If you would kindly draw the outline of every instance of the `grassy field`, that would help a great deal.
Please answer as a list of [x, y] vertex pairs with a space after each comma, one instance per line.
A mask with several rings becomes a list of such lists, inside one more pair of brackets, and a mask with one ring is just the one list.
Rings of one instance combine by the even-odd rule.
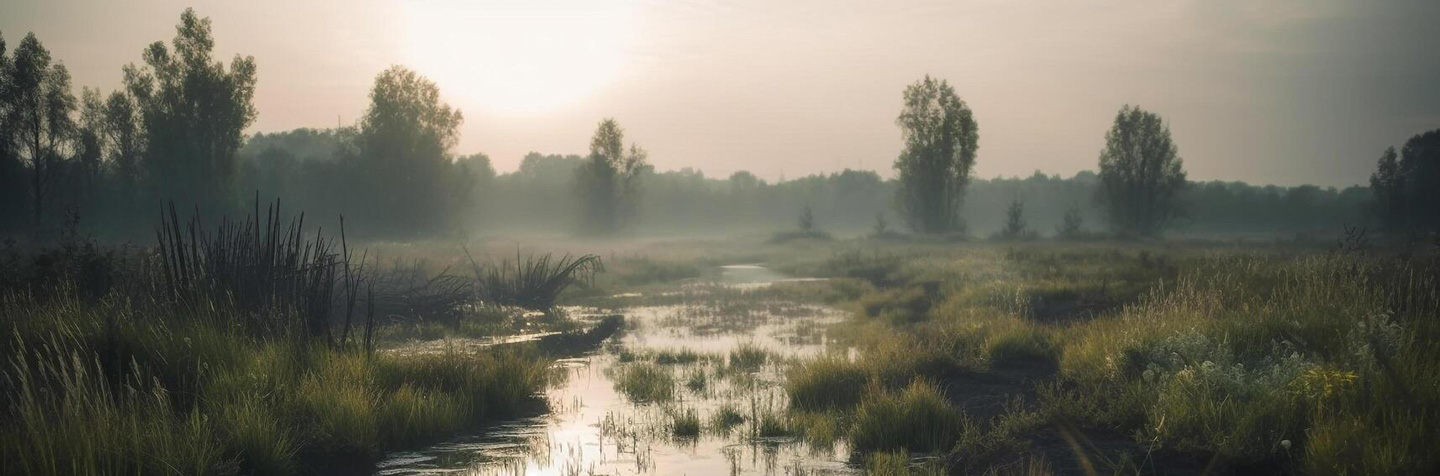
[[[680, 351], [630, 357], [616, 388], [634, 400], [669, 401], [676, 389], [704, 390], [706, 374], [671, 374], [661, 366], [702, 362], [740, 369], [781, 365], [788, 411], [761, 415], [740, 407], [706, 416], [678, 409], [666, 431], [681, 438], [747, 421], [758, 437], [798, 437], [816, 444], [848, 443], [854, 463], [874, 474], [1213, 474], [1250, 471], [1297, 474], [1432, 474], [1440, 470], [1440, 453], [1433, 451], [1440, 414], [1440, 302], [1434, 257], [1287, 244], [1050, 242], [927, 242], [884, 240], [798, 240], [775, 244], [758, 239], [720, 241], [550, 242], [519, 250], [598, 255], [606, 271], [561, 293], [560, 302], [625, 306], [630, 296], [710, 276], [716, 265], [754, 262], [794, 276], [828, 277], [830, 282], [741, 293], [717, 289], [716, 302], [770, 294], [842, 308], [851, 317], [828, 331], [852, 351], [779, 363], [748, 347], [722, 356]], [[246, 311], [213, 300], [178, 308], [126, 286], [98, 297], [79, 292], [8, 294], [0, 305], [6, 408], [0, 420], [0, 465], [6, 474], [295, 474], [350, 461], [363, 473], [382, 451], [413, 446], [539, 409], [548, 363], [525, 352], [458, 352], [412, 356], [320, 341], [295, 332], [255, 332]], [[375, 331], [380, 348], [402, 340], [482, 336], [566, 327], [564, 318], [518, 319], [514, 313], [476, 309], [454, 318], [387, 322]], [[377, 243], [371, 249], [428, 277], [471, 265], [456, 243]], [[514, 243], [468, 243], [475, 258], [517, 256]]]
[[1236, 471], [1303, 474], [1430, 474], [1440, 470], [1440, 457], [1432, 450], [1440, 421], [1440, 321], [1435, 259], [1260, 245], [1035, 243], [871, 244], [832, 249], [829, 257], [792, 260], [791, 272], [832, 276], [837, 302], [855, 316], [836, 331], [861, 350], [856, 360], [833, 355], [794, 365], [786, 380], [793, 410], [801, 414], [820, 413], [843, 423], [857, 459], [876, 468], [893, 467], [897, 452], [924, 455], [905, 467], [921, 472], [1048, 474], [1212, 474]]

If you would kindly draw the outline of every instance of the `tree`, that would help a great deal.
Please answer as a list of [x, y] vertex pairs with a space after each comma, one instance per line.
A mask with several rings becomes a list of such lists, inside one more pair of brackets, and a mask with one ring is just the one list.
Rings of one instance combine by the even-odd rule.
[[1000, 233], [1000, 238], [1010, 240], [1025, 238], [1028, 234], [1027, 227], [1024, 217], [1024, 203], [1018, 199], [1014, 199], [1007, 208], [1007, 219], [1005, 227]]
[[1083, 219], [1078, 207], [1070, 207], [1065, 213], [1056, 234], [1058, 238], [1065, 239], [1075, 239], [1080, 238], [1083, 234]]
[[13, 123], [17, 118], [14, 112], [14, 88], [12, 80], [13, 61], [6, 55], [7, 49], [3, 36], [0, 36], [0, 232], [20, 225], [25, 221], [26, 197], [25, 168], [18, 154], [18, 142], [17, 125]]
[[896, 122], [901, 128], [905, 145], [894, 166], [899, 173], [898, 202], [909, 226], [917, 232], [938, 233], [956, 230], [960, 225], [959, 212], [964, 189], [975, 161], [978, 139], [977, 125], [970, 110], [947, 82], [927, 76], [904, 90], [904, 106]]
[[1374, 196], [1373, 207], [1383, 226], [1391, 232], [1403, 232], [1407, 231], [1430, 232], [1440, 231], [1440, 129], [1414, 135], [1406, 143], [1398, 155], [1393, 147], [1386, 150], [1379, 160], [1377, 169], [1371, 177], [1371, 188]]
[[394, 66], [377, 75], [370, 97], [372, 102], [362, 118], [356, 136], [351, 171], [358, 196], [367, 197], [356, 211], [377, 223], [385, 223], [410, 232], [433, 232], [449, 226], [460, 205], [469, 203], [473, 184], [465, 174], [456, 173], [449, 151], [459, 139], [458, 130], [464, 116], [443, 101], [435, 83], [404, 67]]
[[612, 117], [600, 121], [592, 138], [589, 156], [577, 172], [577, 183], [582, 199], [582, 223], [587, 232], [604, 235], [615, 233], [632, 218], [639, 195], [639, 175], [648, 168], [646, 152], [637, 145], [631, 143], [628, 153], [624, 148], [624, 131]]
[[162, 42], [152, 43], [143, 53], [145, 68], [127, 66], [125, 73], [126, 88], [138, 107], [144, 125], [146, 149], [144, 161], [155, 191], [160, 197], [200, 205], [205, 208], [223, 210], [236, 203], [235, 183], [238, 170], [237, 151], [244, 141], [243, 131], [255, 120], [256, 112], [252, 100], [256, 84], [256, 68], [253, 57], [234, 56], [227, 71], [223, 63], [211, 60], [214, 42], [209, 18], [199, 18], [192, 8], [182, 14], [170, 49]]
[[32, 33], [24, 38], [16, 49], [9, 71], [8, 89], [9, 107], [6, 123], [8, 129], [12, 128], [18, 142], [18, 156], [29, 162], [31, 201], [34, 223], [37, 228], [42, 225], [47, 189], [61, 163], [69, 154], [69, 149], [75, 128], [73, 113], [76, 107], [75, 98], [70, 88], [70, 75], [64, 65], [52, 64], [50, 54]]
[[798, 224], [801, 232], [808, 235], [814, 233], [816, 230], [815, 218], [811, 207], [807, 204], [802, 210], [798, 220]]
[[1186, 177], [1176, 145], [1172, 141], [1170, 131], [1159, 115], [1126, 104], [1116, 115], [1113, 126], [1106, 136], [1106, 145], [1099, 155], [1100, 185], [1097, 198], [1106, 208], [1112, 228], [1120, 235], [1152, 236], [1179, 213], [1178, 193], [1185, 187]]

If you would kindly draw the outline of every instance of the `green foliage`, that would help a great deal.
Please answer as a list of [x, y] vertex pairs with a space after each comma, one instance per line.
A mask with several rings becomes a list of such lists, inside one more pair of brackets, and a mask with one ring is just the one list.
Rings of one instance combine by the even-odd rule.
[[1056, 238], [1067, 240], [1072, 240], [1080, 238], [1084, 236], [1083, 221], [1080, 211], [1078, 207], [1071, 207], [1065, 213], [1061, 223], [1056, 231]]
[[599, 123], [590, 145], [590, 155], [578, 170], [576, 177], [577, 188], [582, 205], [582, 229], [588, 233], [606, 235], [615, 233], [635, 219], [636, 204], [640, 192], [639, 177], [651, 168], [646, 161], [648, 154], [637, 145], [632, 143], [627, 154], [624, 148], [624, 131], [613, 118], [606, 118]]
[[978, 129], [971, 111], [946, 81], [927, 77], [907, 87], [904, 93], [904, 106], [897, 122], [902, 131], [905, 146], [894, 165], [899, 174], [897, 196], [899, 205], [911, 229], [923, 233], [943, 233], [958, 230], [960, 224], [959, 211], [964, 189], [969, 179], [978, 147]]
[[1178, 193], [1186, 185], [1186, 174], [1169, 130], [1159, 115], [1126, 104], [1117, 114], [1112, 129], [1106, 133], [1106, 145], [1100, 155], [1100, 185], [1098, 197], [1106, 207], [1112, 228], [1121, 235], [1152, 236], [1179, 213]]
[[341, 155], [348, 178], [349, 197], [359, 206], [350, 207], [365, 223], [380, 223], [397, 233], [430, 234], [455, 230], [455, 218], [470, 209], [475, 178], [452, 160], [449, 151], [458, 139], [458, 129], [463, 120], [462, 114], [442, 101], [437, 85], [415, 72], [400, 66], [394, 66], [377, 75], [370, 95], [371, 103], [354, 134], [352, 148]]
[[1024, 202], [1017, 199], [1012, 201], [1007, 209], [1007, 218], [1005, 226], [1001, 231], [997, 233], [996, 238], [1003, 240], [1012, 240], [1033, 239], [1037, 237], [1037, 233], [1027, 228], [1026, 222], [1024, 216]]
[[138, 107], [144, 125], [145, 167], [155, 194], [187, 204], [196, 204], [209, 213], [225, 212], [233, 205], [238, 165], [236, 153], [244, 141], [243, 131], [255, 120], [257, 112], [252, 102], [257, 80], [255, 59], [237, 55], [227, 68], [212, 57], [215, 43], [209, 18], [202, 18], [188, 8], [181, 16], [171, 48], [158, 41], [145, 48], [143, 68], [127, 67], [125, 83], [127, 93]]
[[1391, 232], [1400, 233], [1410, 231], [1433, 232], [1440, 231], [1440, 219], [1436, 218], [1435, 210], [1440, 207], [1440, 192], [1435, 191], [1440, 185], [1440, 128], [1411, 137], [1398, 155], [1393, 147], [1387, 149], [1379, 160], [1376, 171], [1371, 175], [1370, 184], [1374, 195], [1373, 210], [1379, 217], [1382, 224]]

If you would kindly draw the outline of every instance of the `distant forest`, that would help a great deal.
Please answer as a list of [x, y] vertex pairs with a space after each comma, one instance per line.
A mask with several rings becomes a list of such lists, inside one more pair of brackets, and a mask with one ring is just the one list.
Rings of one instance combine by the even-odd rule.
[[[911, 135], [895, 166], [903, 179], [884, 179], [873, 171], [848, 170], [771, 182], [744, 171], [712, 178], [695, 169], [655, 171], [638, 144], [625, 145], [623, 129], [613, 119], [602, 120], [585, 155], [528, 154], [514, 173], [497, 174], [488, 156], [453, 154], [463, 116], [444, 102], [435, 83], [398, 65], [377, 75], [366, 113], [354, 126], [245, 135], [258, 113], [252, 104], [257, 68], [254, 58], [238, 55], [227, 64], [212, 57], [211, 21], [186, 10], [170, 43], [156, 42], [141, 50], [141, 62], [122, 69], [123, 87], [106, 95], [92, 89], [73, 90], [68, 72], [31, 33], [10, 51], [0, 36], [0, 233], [44, 238], [69, 231], [121, 240], [148, 239], [166, 202], [211, 219], [279, 198], [286, 212], [306, 211], [308, 220], [329, 227], [343, 214], [351, 236], [391, 239], [531, 233], [596, 236], [718, 236], [804, 228], [848, 237], [901, 228], [982, 238], [1007, 229], [1012, 236], [1054, 236], [1063, 226], [1072, 238], [1126, 227], [1107, 222], [1118, 208], [1101, 208], [1102, 175], [1087, 171], [1068, 178], [1037, 173], [1028, 177], [980, 179], [968, 175], [975, 160], [975, 120], [947, 83], [927, 77], [906, 90], [906, 108], [897, 122], [904, 130], [924, 130], [925, 120], [952, 124], [959, 149], [925, 150], [932, 141]], [[1187, 182], [1163, 121], [1154, 114], [1126, 106], [1108, 140], [1126, 140], [1148, 127], [1170, 147], [1155, 156], [1173, 162], [1162, 213], [1138, 223], [1141, 236], [1167, 222], [1170, 234], [1206, 238], [1333, 236], [1345, 225], [1373, 226], [1370, 188], [1277, 187], [1231, 182]], [[1411, 160], [1390, 152], [1377, 175], [1390, 190], [1421, 189], [1404, 185]], [[958, 160], [944, 183], [919, 183], [939, 175], [916, 167], [939, 164], [933, 157]], [[1151, 207], [1150, 199], [1133, 197], [1116, 205]], [[937, 103], [953, 109], [950, 116], [927, 116]], [[1395, 191], [1385, 202], [1410, 203], [1406, 195]], [[1406, 146], [1415, 158], [1430, 149]]]
[[[726, 177], [708, 177], [701, 171], [687, 168], [669, 171], [646, 170], [641, 174], [640, 219], [632, 231], [638, 235], [688, 236], [764, 232], [792, 228], [804, 207], [811, 207], [818, 228], [843, 235], [869, 234], [881, 214], [895, 229], [902, 227], [894, 209], [895, 181], [883, 179], [875, 172], [851, 170], [769, 182], [743, 170]], [[1249, 185], [1241, 182], [1192, 182], [1181, 192], [1182, 214], [1173, 233], [1215, 238], [1282, 234], [1286, 237], [1336, 234], [1346, 225], [1365, 224], [1370, 194], [1367, 187], [1325, 188], [1309, 185], [1290, 187]], [[488, 157], [481, 153], [457, 158], [474, 180], [473, 208], [454, 223], [458, 231], [482, 234], [511, 232], [573, 234], [581, 202], [574, 186], [577, 170], [585, 161], [584, 156], [534, 153], [526, 154], [517, 171], [497, 175]], [[328, 193], [327, 179], [336, 176], [328, 171], [346, 131], [300, 129], [292, 131], [252, 136], [240, 151], [242, 188], [277, 195], [304, 210], [332, 215], [345, 210], [345, 198]], [[1037, 172], [1029, 177], [973, 179], [965, 190], [961, 216], [971, 235], [985, 237], [1005, 227], [1007, 206], [1014, 200], [1022, 201], [1028, 226], [1046, 236], [1053, 235], [1072, 206], [1079, 209], [1086, 229], [1096, 233], [1106, 229], [1104, 214], [1095, 200], [1098, 175], [1087, 170], [1069, 178]]]

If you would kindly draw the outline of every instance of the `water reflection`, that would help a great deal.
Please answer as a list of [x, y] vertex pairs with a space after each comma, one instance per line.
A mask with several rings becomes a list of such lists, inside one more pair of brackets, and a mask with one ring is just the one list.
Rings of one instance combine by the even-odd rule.
[[[592, 355], [555, 363], [563, 382], [548, 390], [549, 413], [486, 429], [478, 435], [456, 439], [421, 450], [389, 454], [377, 467], [376, 475], [464, 474], [469, 475], [799, 475], [858, 474], [845, 463], [848, 451], [843, 444], [813, 446], [788, 437], [762, 438], [758, 429], [761, 414], [783, 414], [786, 401], [780, 378], [785, 358], [823, 352], [830, 343], [824, 333], [825, 325], [842, 318], [834, 309], [771, 299], [763, 304], [709, 300], [661, 306], [636, 306], [623, 310], [630, 328], [618, 342]], [[637, 357], [685, 349], [702, 357], [676, 364], [659, 366], [675, 377], [676, 399], [662, 403], [635, 404], [616, 388], [617, 373]], [[729, 286], [751, 289], [790, 279], [761, 266], [745, 265], [722, 268], [719, 280]], [[761, 368], [738, 370], [726, 363], [727, 354], [742, 347], [766, 349], [772, 356]], [[675, 414], [692, 411], [699, 415], [704, 430], [696, 437], [676, 437], [671, 434]], [[722, 428], [711, 421], [723, 409], [749, 415], [745, 424]]]

